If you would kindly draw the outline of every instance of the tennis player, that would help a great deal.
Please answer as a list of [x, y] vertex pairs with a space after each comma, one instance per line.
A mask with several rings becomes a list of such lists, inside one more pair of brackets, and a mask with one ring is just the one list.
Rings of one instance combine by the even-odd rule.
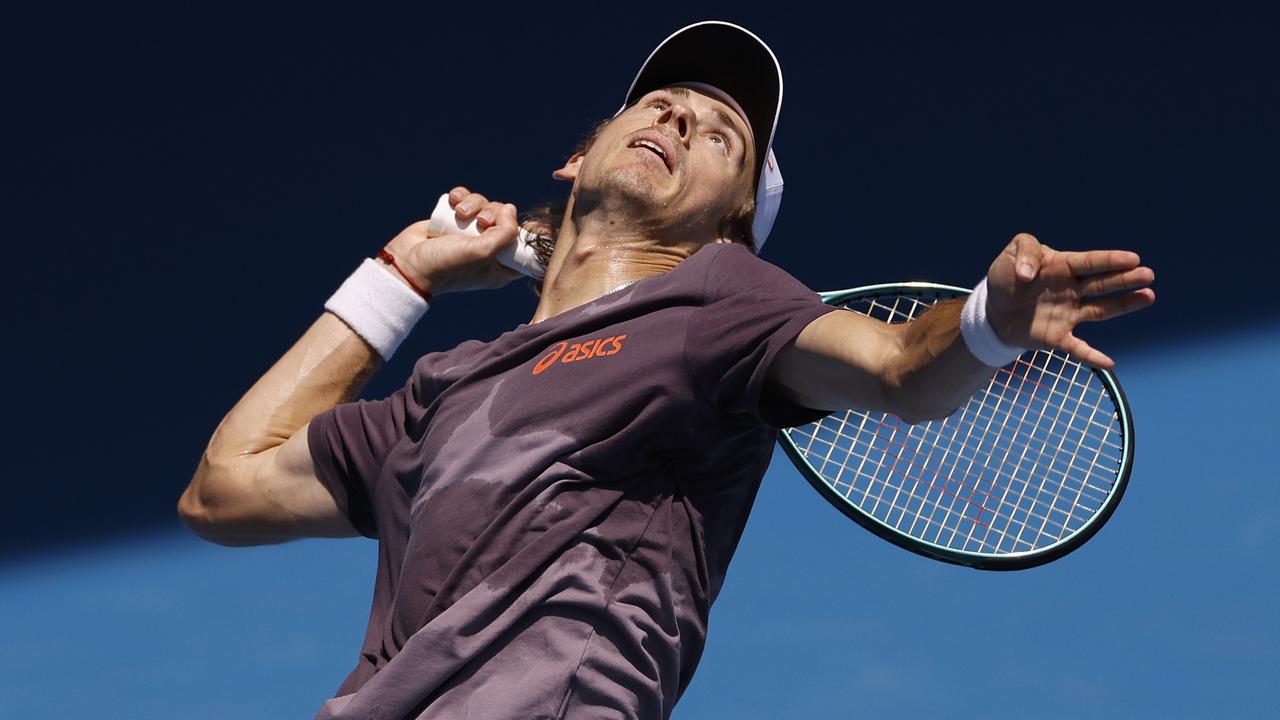
[[704, 22], [685, 27], [663, 41], [643, 65], [616, 113], [553, 176], [572, 184], [562, 221], [545, 231], [555, 239], [533, 318], [499, 335], [420, 357], [403, 386], [383, 399], [351, 401], [371, 373], [394, 352], [436, 295], [509, 283], [518, 275], [492, 260], [517, 234], [517, 208], [458, 186], [449, 197], [461, 223], [479, 217], [482, 235], [425, 237], [426, 222], [412, 224], [343, 283], [314, 324], [221, 420], [178, 507], [193, 533], [223, 545], [257, 545], [305, 537], [366, 537], [378, 540], [378, 568], [367, 633], [355, 667], [316, 718], [520, 718], [667, 718], [689, 683], [704, 647], [708, 618], [772, 452], [776, 431], [848, 407], [888, 411], [911, 423], [948, 415], [1025, 347], [1055, 347], [1107, 368], [1112, 361], [1071, 334], [1080, 321], [1107, 319], [1151, 304], [1153, 273], [1128, 251], [1058, 252], [1022, 233], [1001, 252], [970, 299], [942, 303], [906, 325], [891, 325], [830, 307], [789, 274], [758, 258], [777, 211], [783, 182], [771, 148], [783, 89], [776, 57], [756, 35], [728, 22]]

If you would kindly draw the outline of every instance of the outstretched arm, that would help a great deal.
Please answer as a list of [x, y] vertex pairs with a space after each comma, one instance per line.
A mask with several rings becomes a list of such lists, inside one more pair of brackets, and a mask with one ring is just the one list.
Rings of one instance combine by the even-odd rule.
[[[910, 423], [948, 416], [985, 383], [997, 369], [980, 362], [969, 349], [959, 329], [963, 299], [940, 302], [910, 322], [892, 325], [852, 312], [830, 312], [806, 326], [792, 346], [781, 351], [770, 369], [770, 380], [781, 395], [799, 404], [825, 410], [856, 408], [888, 412]], [[1146, 307], [1154, 303], [1153, 270], [1140, 266], [1138, 254], [1120, 250], [1076, 252], [1056, 251], [1025, 232], [1016, 236], [988, 268], [987, 315], [997, 335], [1005, 344], [1028, 348], [1052, 348], [1067, 351], [1082, 361], [1103, 368], [1114, 368], [1114, 361], [1073, 334], [1080, 322], [1105, 320]]]

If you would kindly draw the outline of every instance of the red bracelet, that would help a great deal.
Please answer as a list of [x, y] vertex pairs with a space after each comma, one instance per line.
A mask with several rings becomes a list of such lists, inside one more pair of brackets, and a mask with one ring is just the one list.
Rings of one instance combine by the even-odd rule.
[[394, 267], [415, 291], [424, 298], [429, 303], [432, 299], [432, 295], [418, 286], [414, 281], [398, 264], [393, 256], [384, 248], [377, 253], [377, 257], [385, 261]]

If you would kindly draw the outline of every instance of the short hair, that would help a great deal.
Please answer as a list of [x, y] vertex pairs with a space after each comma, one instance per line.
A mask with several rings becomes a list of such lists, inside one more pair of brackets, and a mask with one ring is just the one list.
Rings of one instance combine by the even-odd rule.
[[[543, 202], [534, 205], [525, 213], [521, 225], [534, 234], [532, 245], [535, 255], [544, 267], [548, 264], [555, 247], [556, 238], [567, 211], [567, 202]], [[755, 186], [753, 183], [745, 203], [722, 220], [721, 229], [722, 236], [745, 246], [754, 253], [756, 246], [752, 230], [755, 208]], [[575, 147], [573, 153], [580, 153], [585, 156], [604, 129], [615, 120], [615, 116], [597, 122], [590, 131]], [[542, 281], [534, 278], [532, 285], [533, 292], [540, 296]]]

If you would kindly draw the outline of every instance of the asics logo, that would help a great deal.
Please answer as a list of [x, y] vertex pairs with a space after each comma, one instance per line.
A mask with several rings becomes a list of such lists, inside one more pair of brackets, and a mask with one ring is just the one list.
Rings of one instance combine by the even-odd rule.
[[615, 354], [621, 351], [623, 341], [628, 337], [624, 334], [605, 338], [592, 339], [580, 342], [570, 343], [566, 341], [561, 341], [552, 346], [545, 355], [541, 357], [531, 371], [531, 375], [538, 375], [546, 370], [558, 361], [562, 363], [571, 363]]

